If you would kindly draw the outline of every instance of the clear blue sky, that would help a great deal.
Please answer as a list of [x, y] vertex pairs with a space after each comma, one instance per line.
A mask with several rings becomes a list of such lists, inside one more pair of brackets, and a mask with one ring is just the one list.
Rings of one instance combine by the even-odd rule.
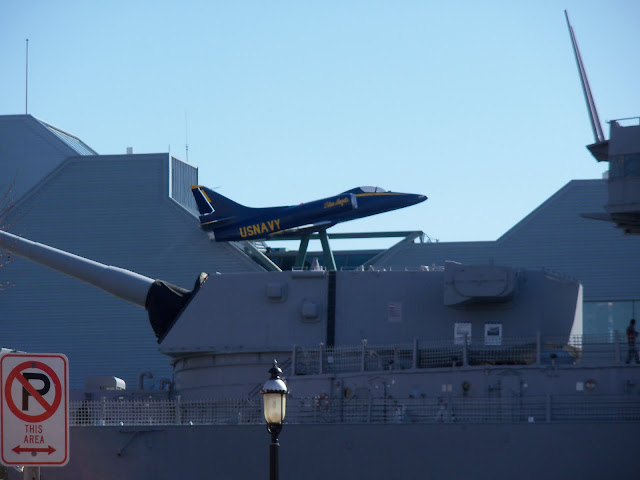
[[0, 5], [0, 114], [20, 114], [25, 112], [25, 39], [29, 37], [29, 113], [77, 136], [101, 154], [122, 153], [131, 145], [136, 153], [167, 152], [184, 159], [188, 131], [189, 162], [199, 167], [200, 182], [248, 206], [294, 204], [335, 194], [358, 185], [377, 185], [391, 190], [426, 194], [430, 199], [420, 205], [336, 226], [332, 231], [421, 230], [439, 241], [495, 240], [571, 179], [600, 178], [607, 165], [597, 163], [584, 147], [593, 140], [563, 12], [567, 8], [575, 30], [602, 121], [640, 115], [640, 2], [628, 0], [504, 1], [226, 1], [72, 1], [4, 0]]

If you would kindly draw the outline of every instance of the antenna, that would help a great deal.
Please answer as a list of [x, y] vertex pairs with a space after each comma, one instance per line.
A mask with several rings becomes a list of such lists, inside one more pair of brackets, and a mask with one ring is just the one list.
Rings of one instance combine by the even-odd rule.
[[185, 146], [186, 162], [189, 163], [188, 150], [188, 130], [187, 115], [187, 111], [185, 108]]
[[26, 56], [25, 77], [25, 115], [28, 114], [28, 64], [29, 44], [29, 40], [27, 37], [26, 42]]
[[571, 38], [575, 57], [581, 79], [585, 99], [589, 113], [592, 128], [596, 144], [597, 143], [604, 142], [605, 138], [602, 129], [597, 110], [591, 91], [588, 80], [575, 37], [573, 29], [569, 21], [567, 10], [564, 10], [567, 24]]

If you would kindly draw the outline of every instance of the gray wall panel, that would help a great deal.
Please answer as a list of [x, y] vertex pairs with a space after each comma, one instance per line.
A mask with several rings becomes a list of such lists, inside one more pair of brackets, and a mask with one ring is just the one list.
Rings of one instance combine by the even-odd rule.
[[[636, 455], [637, 423], [595, 423], [582, 422], [573, 424], [543, 424], [508, 425], [508, 429], [492, 424], [364, 425], [326, 425], [286, 424], [280, 436], [280, 478], [303, 478], [308, 480], [343, 479], [479, 479], [557, 480], [570, 478], [631, 480], [638, 478], [636, 462], [628, 460]], [[72, 452], [68, 466], [61, 468], [43, 468], [43, 478], [52, 479], [121, 479], [198, 478], [215, 468], [215, 479], [265, 478], [269, 472], [268, 438], [263, 425], [191, 426], [164, 426], [147, 430], [144, 440], [131, 441], [134, 430], [120, 427], [71, 427]], [[91, 457], [90, 468], [82, 461]], [[212, 438], [225, 440], [215, 442], [212, 449]], [[123, 455], [115, 455], [121, 448]]]

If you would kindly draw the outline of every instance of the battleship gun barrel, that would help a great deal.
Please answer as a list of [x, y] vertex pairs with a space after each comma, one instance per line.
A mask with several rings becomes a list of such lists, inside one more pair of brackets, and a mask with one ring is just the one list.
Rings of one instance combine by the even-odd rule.
[[0, 231], [0, 248], [90, 284], [99, 288], [113, 295], [129, 302], [145, 308], [148, 292], [155, 280], [145, 276], [120, 268], [103, 264], [39, 243], [31, 241], [4, 231]]
[[155, 280], [128, 270], [103, 264], [36, 242], [0, 230], [0, 248], [99, 288], [112, 295], [146, 309], [154, 332], [160, 341], [173, 324], [178, 315], [208, 277], [207, 273], [201, 273], [196, 280], [194, 287], [191, 291], [161, 280]]

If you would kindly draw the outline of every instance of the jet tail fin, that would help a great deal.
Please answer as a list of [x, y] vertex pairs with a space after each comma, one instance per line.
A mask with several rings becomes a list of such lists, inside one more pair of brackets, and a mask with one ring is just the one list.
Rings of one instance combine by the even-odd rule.
[[192, 185], [191, 190], [201, 215], [215, 213], [214, 217], [230, 217], [236, 215], [249, 208], [233, 201], [226, 197], [206, 187], [199, 185]]

